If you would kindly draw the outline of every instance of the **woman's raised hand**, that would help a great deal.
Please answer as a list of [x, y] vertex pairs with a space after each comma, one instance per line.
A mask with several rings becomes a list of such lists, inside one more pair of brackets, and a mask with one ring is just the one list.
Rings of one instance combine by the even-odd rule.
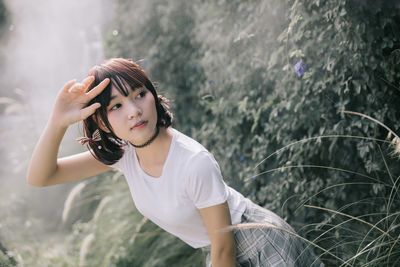
[[89, 76], [80, 83], [78, 83], [74, 80], [67, 82], [57, 96], [53, 110], [52, 117], [51, 119], [55, 122], [60, 126], [65, 128], [74, 123], [85, 119], [94, 113], [96, 109], [100, 107], [100, 103], [95, 103], [87, 107], [87, 105], [91, 100], [102, 92], [106, 88], [109, 83], [109, 78], [105, 79], [95, 87], [87, 93], [87, 89], [94, 80], [94, 76]]

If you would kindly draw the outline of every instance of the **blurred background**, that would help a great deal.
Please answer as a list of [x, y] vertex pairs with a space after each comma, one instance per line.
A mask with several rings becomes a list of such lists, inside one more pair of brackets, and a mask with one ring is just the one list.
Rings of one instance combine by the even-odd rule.
[[[132, 59], [141, 65], [156, 85], [160, 93], [170, 99], [175, 118], [174, 127], [197, 140], [213, 153], [220, 165], [226, 182], [252, 200], [284, 217], [309, 243], [327, 266], [397, 266], [400, 260], [400, 247], [398, 243], [400, 202], [399, 181], [400, 122], [398, 105], [400, 98], [400, 4], [393, 0], [316, 0], [188, 1], [87, 0], [51, 1], [0, 0], [0, 266], [204, 266], [202, 251], [191, 248], [157, 227], [137, 212], [122, 174], [111, 172], [81, 181], [39, 189], [27, 185], [25, 176], [30, 156], [51, 112], [55, 95], [68, 80], [84, 78], [91, 66], [109, 57], [123, 57]], [[74, 140], [82, 134], [78, 123], [68, 130], [59, 152], [61, 157], [85, 150]], [[358, 114], [343, 113], [344, 109]]]

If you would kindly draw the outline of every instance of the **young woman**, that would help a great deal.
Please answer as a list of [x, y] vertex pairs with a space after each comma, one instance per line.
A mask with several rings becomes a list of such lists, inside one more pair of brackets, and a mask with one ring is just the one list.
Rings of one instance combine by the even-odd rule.
[[[226, 266], [324, 266], [306, 244], [293, 235], [294, 231], [287, 223], [274, 213], [258, 206], [224, 183], [219, 167], [213, 156], [199, 143], [171, 127], [172, 115], [168, 110], [167, 100], [158, 94], [145, 72], [136, 64], [129, 60], [116, 58], [107, 60], [91, 69], [88, 77], [81, 83], [69, 81], [58, 94], [50, 119], [33, 153], [28, 172], [28, 183], [35, 186], [46, 186], [68, 182], [89, 177], [114, 169], [120, 170], [124, 173], [137, 209], [144, 215], [162, 228], [181, 239], [194, 248], [202, 248], [207, 254], [206, 258], [207, 266], [219, 267]], [[59, 146], [68, 126], [82, 120], [86, 137], [81, 139], [81, 143], [89, 145], [89, 151], [64, 158], [57, 159]], [[231, 231], [218, 231], [234, 224], [249, 222], [261, 223], [281, 229], [265, 228], [238, 229]]]

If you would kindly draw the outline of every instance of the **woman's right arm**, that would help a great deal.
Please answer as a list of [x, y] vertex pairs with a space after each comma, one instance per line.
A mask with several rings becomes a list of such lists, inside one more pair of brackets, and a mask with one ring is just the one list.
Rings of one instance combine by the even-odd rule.
[[100, 104], [96, 103], [86, 107], [87, 103], [101, 92], [109, 83], [108, 79], [103, 81], [89, 92], [85, 92], [94, 79], [93, 77], [88, 77], [81, 83], [77, 83], [73, 81], [68, 82], [59, 93], [56, 99], [53, 111], [49, 120], [35, 148], [28, 168], [27, 177], [28, 183], [34, 186], [46, 186], [63, 183], [85, 178], [110, 170], [112, 168], [95, 159], [89, 151], [71, 156], [58, 159], [58, 152], [61, 141], [69, 125], [84, 119], [93, 114]]

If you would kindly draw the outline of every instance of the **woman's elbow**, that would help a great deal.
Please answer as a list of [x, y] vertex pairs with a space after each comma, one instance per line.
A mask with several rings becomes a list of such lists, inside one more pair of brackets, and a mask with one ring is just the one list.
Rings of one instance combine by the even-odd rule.
[[228, 257], [237, 255], [236, 254], [236, 247], [235, 243], [230, 242], [226, 242], [226, 243], [216, 245], [215, 243], [213, 248], [213, 244], [211, 245], [213, 252], [217, 255], [224, 257], [228, 256]]
[[28, 176], [27, 179], [27, 183], [32, 186], [37, 187], [44, 187], [45, 185], [41, 183], [39, 183]]
[[26, 177], [26, 180], [29, 185], [36, 187], [43, 187], [48, 186], [44, 181], [44, 179], [39, 179], [33, 175], [28, 173]]
[[227, 245], [225, 246], [220, 246], [213, 249], [211, 246], [211, 255], [212, 265], [215, 266], [227, 266], [232, 267], [236, 265], [236, 246]]

